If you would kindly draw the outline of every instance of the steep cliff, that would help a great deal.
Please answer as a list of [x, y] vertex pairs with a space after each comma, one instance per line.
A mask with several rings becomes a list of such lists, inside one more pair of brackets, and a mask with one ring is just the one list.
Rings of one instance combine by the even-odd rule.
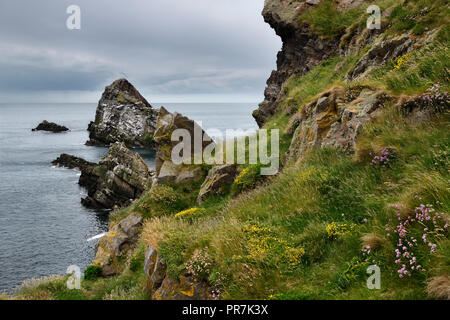
[[273, 71], [267, 81], [267, 86], [264, 93], [265, 99], [253, 113], [255, 119], [260, 127], [264, 125], [268, 118], [273, 115], [276, 111], [283, 84], [289, 77], [295, 74], [304, 74], [329, 56], [334, 54], [338, 47], [339, 41], [338, 37], [328, 39], [319, 37], [310, 27], [306, 22], [302, 21], [300, 17], [301, 13], [308, 10], [321, 1], [310, 1], [266, 0], [262, 14], [265, 20], [275, 31], [277, 35], [281, 37], [282, 41], [282, 48], [277, 57], [277, 70]]

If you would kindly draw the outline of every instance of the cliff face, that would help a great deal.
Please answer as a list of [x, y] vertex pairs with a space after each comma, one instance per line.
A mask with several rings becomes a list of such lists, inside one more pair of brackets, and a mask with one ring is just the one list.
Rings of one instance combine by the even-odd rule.
[[137, 90], [132, 84], [125, 79], [120, 79], [113, 82], [110, 86], [106, 87], [97, 107], [95, 122], [90, 123], [88, 129], [90, 133], [90, 140], [85, 144], [90, 145], [108, 145], [115, 142], [123, 142], [129, 147], [153, 147], [153, 135], [155, 128], [157, 112]]
[[308, 24], [302, 21], [299, 16], [303, 12], [318, 4], [321, 1], [308, 1], [266, 0], [264, 8], [262, 13], [265, 21], [274, 29], [277, 35], [281, 37], [283, 43], [281, 51], [277, 54], [277, 70], [273, 70], [267, 82], [267, 86], [264, 93], [265, 99], [253, 113], [253, 117], [261, 128], [269, 117], [275, 113], [284, 82], [291, 76], [295, 74], [304, 74], [329, 56], [336, 52], [339, 42], [339, 38], [324, 39], [313, 33]]

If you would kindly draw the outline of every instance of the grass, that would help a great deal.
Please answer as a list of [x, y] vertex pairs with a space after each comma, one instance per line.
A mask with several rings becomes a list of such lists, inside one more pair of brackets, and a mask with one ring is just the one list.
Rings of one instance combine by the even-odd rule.
[[375, 71], [369, 79], [380, 85], [384, 85], [388, 89], [395, 93], [412, 94], [420, 93], [431, 87], [434, 83], [440, 83], [448, 91], [450, 80], [450, 50], [448, 44], [438, 41], [436, 41], [428, 45], [401, 57], [401, 64], [399, 60], [393, 61]]
[[[257, 175], [260, 164], [239, 166], [240, 175], [231, 187], [230, 193], [208, 199], [199, 206], [195, 201], [201, 184], [185, 186], [161, 185], [146, 193], [130, 207], [112, 214], [111, 221], [113, 225], [131, 213], [141, 214], [145, 219], [142, 236], [136, 250], [123, 259], [124, 271], [120, 276], [83, 281], [81, 290], [67, 291], [64, 276], [26, 283], [14, 298], [28, 299], [149, 299], [144, 289], [146, 280], [143, 267], [146, 244], [155, 247], [168, 266], [168, 274], [174, 278], [187, 272], [190, 266], [208, 260], [208, 266], [199, 271], [199, 276], [220, 292], [224, 299], [422, 299], [446, 297], [450, 268], [450, 244], [448, 231], [430, 235], [437, 247], [433, 255], [424, 243], [414, 248], [416, 256], [427, 271], [416, 272], [410, 277], [399, 279], [395, 253], [398, 240], [392, 230], [397, 224], [397, 211], [404, 220], [421, 204], [431, 204], [448, 219], [450, 210], [449, 175], [449, 146], [450, 140], [448, 108], [436, 111], [425, 121], [406, 114], [392, 101], [376, 121], [363, 127], [357, 142], [355, 155], [351, 155], [335, 149], [326, 148], [309, 152], [301, 163], [283, 168], [281, 173], [273, 177], [262, 179]], [[447, 92], [449, 87], [448, 10], [445, 0], [421, 0], [402, 2], [385, 0], [374, 2], [390, 15], [381, 17], [385, 36], [393, 36], [409, 32], [417, 36], [424, 34], [427, 28], [442, 27], [433, 42], [375, 70], [363, 81], [356, 83], [345, 80], [346, 74], [370, 48], [364, 47], [345, 57], [331, 57], [304, 75], [291, 77], [283, 87], [278, 113], [268, 120], [264, 129], [280, 129], [280, 159], [282, 163], [292, 138], [291, 117], [322, 92], [336, 85], [342, 85], [350, 92], [358, 92], [365, 86], [387, 90], [394, 100], [403, 95], [420, 95], [437, 82]], [[322, 37], [335, 37], [364, 22], [366, 17], [362, 7], [340, 12], [333, 1], [323, 1], [300, 16]], [[381, 269], [381, 290], [368, 290], [366, 267], [376, 263]], [[385, 147], [392, 151], [390, 164], [382, 165], [371, 162]], [[200, 208], [201, 214], [185, 219], [175, 216], [180, 212], [191, 208]], [[407, 231], [420, 239], [424, 226], [412, 224]]]
[[300, 16], [300, 20], [306, 22], [312, 26], [313, 31], [322, 36], [327, 37], [335, 37], [342, 34], [345, 30], [348, 27], [361, 16], [361, 8], [357, 8], [344, 11], [339, 11], [336, 2], [331, 0], [325, 0], [315, 7], [307, 11]]
[[[373, 148], [388, 145], [398, 150], [398, 158], [392, 167], [382, 168], [372, 165], [370, 161], [361, 161], [334, 150], [326, 149], [313, 152], [303, 164], [298, 167], [289, 169], [265, 186], [260, 187], [231, 200], [222, 210], [191, 223], [176, 223], [164, 231], [159, 244], [161, 253], [172, 265], [170, 272], [174, 276], [184, 272], [184, 264], [198, 248], [206, 251], [214, 260], [213, 268], [227, 279], [223, 288], [223, 297], [236, 299], [243, 298], [313, 298], [333, 299], [340, 298], [408, 298], [421, 299], [426, 298], [424, 283], [428, 273], [405, 280], [398, 278], [392, 252], [394, 244], [386, 235], [384, 228], [394, 216], [389, 204], [403, 201], [410, 208], [418, 204], [414, 197], [414, 193], [419, 193], [427, 203], [441, 202], [439, 209], [448, 213], [450, 201], [447, 188], [448, 172], [430, 162], [431, 154], [423, 150], [441, 150], [449, 141], [449, 134], [441, 134], [448, 123], [448, 115], [440, 115], [430, 124], [419, 125], [393, 111], [367, 130], [359, 143], [368, 144]], [[378, 293], [365, 288], [364, 263], [361, 248], [368, 241], [384, 243], [372, 257], [381, 267], [386, 287]], [[331, 222], [354, 224], [355, 230], [337, 239], [330, 239], [325, 230]], [[281, 258], [288, 248], [305, 248], [305, 255], [301, 264], [294, 267]], [[255, 240], [246, 236], [244, 226], [254, 226], [268, 232], [255, 235]], [[429, 264], [429, 275], [433, 274], [433, 265]], [[428, 177], [431, 182], [424, 185], [424, 177]], [[449, 243], [447, 237], [440, 245], [444, 246]], [[251, 243], [263, 243], [254, 247]]]

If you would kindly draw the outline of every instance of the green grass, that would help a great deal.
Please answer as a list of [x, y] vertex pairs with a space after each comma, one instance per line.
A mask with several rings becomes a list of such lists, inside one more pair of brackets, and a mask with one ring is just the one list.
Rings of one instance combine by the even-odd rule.
[[[227, 279], [223, 288], [224, 298], [243, 299], [279, 298], [326, 299], [425, 299], [424, 283], [426, 279], [448, 267], [448, 258], [432, 257], [440, 262], [431, 263], [425, 259], [422, 263], [427, 265], [427, 273], [407, 279], [398, 279], [393, 253], [394, 244], [384, 230], [394, 216], [390, 204], [401, 202], [411, 210], [419, 204], [413, 195], [420, 194], [427, 203], [441, 202], [438, 209], [448, 213], [450, 202], [447, 186], [449, 174], [444, 168], [448, 167], [448, 158], [445, 163], [435, 162], [435, 154], [447, 149], [450, 136], [448, 132], [443, 134], [448, 122], [448, 115], [437, 115], [433, 122], [419, 125], [410, 119], [405, 118], [393, 108], [378, 122], [367, 128], [360, 142], [366, 152], [371, 148], [373, 152], [384, 146], [395, 148], [399, 153], [392, 167], [385, 168], [374, 166], [367, 160], [355, 160], [350, 156], [331, 149], [318, 150], [309, 155], [306, 161], [297, 167], [286, 170], [268, 184], [230, 201], [223, 210], [189, 224], [177, 225], [160, 243], [161, 254], [172, 264], [170, 272], [174, 277], [185, 271], [184, 264], [196, 249], [203, 248], [214, 258], [213, 268]], [[375, 232], [388, 240], [388, 245], [371, 256], [382, 268], [384, 288], [380, 291], [371, 291], [364, 287], [366, 278], [364, 274], [361, 235]], [[272, 246], [261, 254], [261, 259], [255, 258], [251, 251], [260, 249], [250, 246], [242, 228], [247, 224], [270, 229], [270, 241], [287, 242], [286, 247]], [[351, 234], [336, 240], [329, 239], [325, 231], [326, 225], [332, 222], [355, 224], [356, 228]], [[279, 258], [287, 247], [306, 249], [302, 264], [293, 267]], [[441, 247], [448, 246], [448, 237], [440, 242]], [[421, 255], [427, 258], [426, 248], [420, 247]]]
[[[375, 71], [369, 78], [377, 84], [386, 86], [390, 90], [395, 93], [400, 93], [413, 94], [420, 93], [431, 87], [434, 83], [439, 83], [444, 86], [444, 89], [448, 90], [450, 82], [450, 50], [448, 44], [436, 41], [404, 56], [403, 57], [404, 64], [399, 64], [397, 60], [391, 62]], [[396, 64], [401, 68], [395, 69]]]
[[[357, 141], [356, 154], [350, 155], [335, 149], [326, 148], [310, 152], [300, 163], [286, 167], [276, 176], [262, 179], [257, 175], [260, 165], [240, 165], [239, 171], [248, 170], [232, 185], [230, 194], [209, 198], [200, 206], [195, 202], [201, 183], [183, 186], [162, 185], [144, 195], [130, 207], [111, 214], [111, 221], [114, 225], [130, 213], [138, 213], [145, 218], [144, 230], [136, 250], [121, 260], [124, 272], [119, 276], [82, 281], [82, 290], [67, 290], [65, 277], [46, 279], [26, 285], [14, 296], [20, 299], [149, 299], [145, 289], [146, 276], [142, 270], [146, 244], [156, 247], [168, 266], [168, 274], [174, 278], [186, 272], [186, 266], [199, 251], [208, 256], [210, 267], [201, 276], [222, 293], [222, 298], [237, 299], [428, 299], [425, 286], [432, 277], [450, 274], [450, 244], [448, 231], [436, 238], [437, 250], [431, 255], [428, 246], [421, 244], [415, 250], [418, 258], [427, 271], [402, 279], [398, 277], [394, 251], [398, 240], [386, 230], [394, 228], [397, 220], [395, 206], [402, 212], [411, 214], [419, 204], [433, 204], [437, 211], [446, 213], [447, 220], [450, 211], [449, 172], [450, 133], [448, 129], [449, 117], [448, 109], [437, 111], [426, 121], [407, 116], [394, 105], [386, 105], [381, 116], [374, 122], [364, 126]], [[422, 36], [428, 28], [441, 27], [433, 42], [403, 57], [403, 62], [393, 61], [372, 71], [362, 82], [355, 83], [344, 79], [347, 73], [371, 47], [364, 47], [345, 57], [331, 57], [305, 74], [291, 77], [283, 86], [278, 113], [268, 120], [264, 129], [280, 129], [280, 160], [282, 164], [293, 134], [288, 133], [292, 111], [297, 112], [321, 93], [336, 85], [343, 85], [347, 90], [356, 92], [363, 86], [388, 90], [394, 101], [401, 95], [420, 95], [437, 82], [447, 91], [449, 87], [448, 8], [446, 1], [419, 0], [403, 2], [386, 0], [373, 2], [390, 14], [382, 16], [385, 37], [407, 33]], [[300, 19], [308, 22], [316, 33], [323, 37], [334, 37], [366, 23], [365, 5], [345, 12], [338, 11], [334, 1], [324, 1], [302, 14]], [[366, 286], [366, 265], [374, 263], [381, 267], [381, 290], [369, 290]], [[396, 152], [389, 166], [374, 165], [371, 160], [385, 147]], [[176, 213], [192, 207], [204, 207], [205, 213], [193, 219], [174, 218]], [[351, 232], [331, 237], [327, 227], [333, 224], [351, 226]], [[371, 252], [368, 262], [361, 249], [371, 239], [378, 239], [381, 244]], [[424, 226], [413, 225], [408, 231], [420, 238]]]
[[360, 7], [351, 10], [339, 11], [335, 1], [329, 0], [325, 0], [315, 7], [307, 11], [300, 16], [300, 20], [306, 22], [312, 26], [313, 31], [322, 36], [327, 37], [334, 37], [343, 33], [347, 27], [349, 27], [355, 20], [359, 19], [364, 12]]

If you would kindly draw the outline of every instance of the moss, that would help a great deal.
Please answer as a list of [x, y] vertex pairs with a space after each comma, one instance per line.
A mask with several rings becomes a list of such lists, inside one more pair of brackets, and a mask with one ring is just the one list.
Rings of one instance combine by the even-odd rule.
[[87, 267], [84, 272], [84, 276], [85, 280], [94, 280], [101, 276], [102, 270], [103, 269], [99, 266], [91, 265]]

